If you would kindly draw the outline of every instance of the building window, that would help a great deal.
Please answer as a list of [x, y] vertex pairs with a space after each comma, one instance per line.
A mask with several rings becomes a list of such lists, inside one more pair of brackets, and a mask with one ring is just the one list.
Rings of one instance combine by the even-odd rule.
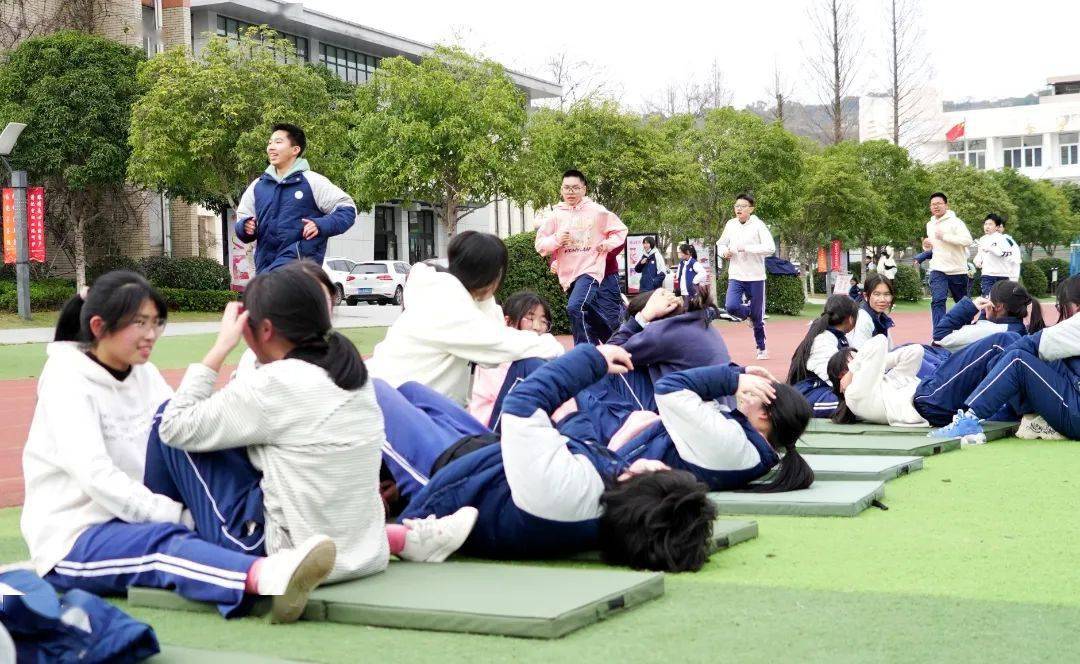
[[320, 44], [320, 62], [328, 69], [333, 72], [342, 80], [354, 84], [367, 82], [378, 66], [379, 58], [354, 51], [326, 44]]
[[1042, 167], [1042, 135], [1035, 136], [1013, 137], [1003, 139], [1003, 162], [1005, 167], [1013, 168]]
[[409, 247], [409, 262], [413, 264], [435, 257], [435, 238], [434, 215], [432, 210], [408, 211]]
[[[257, 27], [253, 24], [219, 15], [217, 15], [217, 35], [226, 37], [231, 44], [235, 44], [239, 42], [242, 33], [249, 28]], [[308, 58], [308, 47], [309, 43], [307, 38], [280, 32], [277, 34], [291, 43], [294, 48], [296, 56], [295, 61], [305, 62]], [[282, 54], [279, 59], [284, 63], [292, 62], [293, 58], [286, 54]]]
[[395, 208], [388, 206], [376, 206], [374, 214], [374, 260], [395, 260], [399, 258], [397, 248], [397, 238], [395, 226]]
[[1080, 164], [1080, 132], [1060, 133], [1059, 138], [1061, 161], [1062, 166]]
[[986, 143], [985, 139], [977, 139], [975, 140], [964, 140], [948, 143], [948, 155], [950, 159], [954, 159], [972, 167], [979, 169], [986, 169]]

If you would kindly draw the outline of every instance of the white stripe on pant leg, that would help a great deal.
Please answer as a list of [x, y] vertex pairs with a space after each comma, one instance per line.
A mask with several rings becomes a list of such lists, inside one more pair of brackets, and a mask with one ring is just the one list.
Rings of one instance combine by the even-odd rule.
[[242, 580], [246, 579], [246, 572], [239, 572], [215, 567], [160, 552], [156, 552], [148, 555], [128, 558], [109, 559], [81, 562], [63, 560], [57, 563], [57, 567], [73, 570], [90, 570], [108, 567], [139, 565], [156, 561], [187, 568], [194, 572], [198, 572], [216, 575], [222, 578]]
[[[592, 289], [592, 283], [590, 283], [589, 288], [586, 293], [585, 296], [582, 300], [581, 309], [580, 307], [582, 329], [588, 343], [593, 345], [593, 342], [589, 336], [587, 328], [588, 328], [585, 318], [585, 306], [588, 300], [588, 296]], [[593, 279], [594, 283], [597, 280]]]
[[216, 576], [194, 572], [181, 567], [160, 562], [152, 562], [147, 564], [111, 567], [89, 570], [80, 570], [68, 569], [58, 566], [53, 568], [53, 573], [64, 576], [83, 578], [90, 578], [106, 576], [116, 576], [153, 571], [167, 573], [196, 581], [229, 589], [243, 590], [245, 586], [244, 581], [222, 579]]
[[1062, 405], [1067, 409], [1069, 408], [1068, 404], [1061, 394], [1056, 391], [1045, 379], [1026, 362], [1021, 358], [1017, 357], [999, 371], [997, 376], [992, 380], [981, 390], [970, 397], [970, 401], [966, 404], [970, 407], [1004, 374], [1006, 370], [1014, 364], [1019, 363], [1030, 371], [1060, 400]]
[[[507, 391], [506, 395], [504, 397], [504, 402], [506, 397], [510, 394], [517, 385], [525, 380], [524, 378], [518, 377]], [[501, 417], [504, 410], [501, 407], [492, 429], [498, 429], [501, 421]]]
[[427, 485], [429, 481], [427, 477], [414, 468], [405, 458], [391, 446], [389, 442], [382, 444], [382, 450], [404, 470], [418, 482], [423, 486]]
[[260, 537], [258, 541], [249, 546], [232, 536], [227, 529], [227, 523], [220, 511], [216, 501], [210, 490], [189, 453], [185, 451], [184, 454], [195, 476], [198, 480], [203, 489], [205, 494], [209, 500], [215, 514], [221, 523], [220, 528], [221, 532], [226, 539], [232, 542], [238, 547], [244, 551], [252, 551], [259, 547], [265, 541], [265, 533]]
[[1004, 352], [1004, 347], [995, 344], [976, 359], [964, 366], [951, 377], [928, 395], [915, 397], [915, 400], [928, 399], [932, 397], [951, 383], [967, 370], [975, 365], [989, 354], [994, 352], [995, 349]]

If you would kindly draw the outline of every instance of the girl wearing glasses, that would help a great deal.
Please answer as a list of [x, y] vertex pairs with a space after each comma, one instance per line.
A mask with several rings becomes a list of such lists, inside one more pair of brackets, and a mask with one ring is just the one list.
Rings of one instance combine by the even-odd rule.
[[892, 349], [891, 329], [895, 324], [889, 314], [894, 307], [895, 294], [893, 282], [878, 272], [870, 272], [866, 278], [863, 287], [863, 299], [860, 304], [854, 328], [847, 336], [851, 348], [858, 350], [873, 336], [882, 335], [889, 339], [888, 347]]

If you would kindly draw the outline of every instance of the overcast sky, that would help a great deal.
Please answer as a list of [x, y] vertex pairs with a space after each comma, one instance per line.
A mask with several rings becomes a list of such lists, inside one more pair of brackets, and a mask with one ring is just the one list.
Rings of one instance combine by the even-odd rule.
[[[804, 53], [815, 44], [808, 31], [807, 8], [814, 0], [725, 0], [709, 3], [681, 0], [641, 3], [594, 0], [545, 3], [484, 0], [422, 0], [360, 3], [355, 0], [303, 0], [305, 6], [375, 28], [428, 43], [449, 42], [460, 36], [468, 48], [481, 51], [510, 67], [543, 77], [545, 60], [564, 50], [573, 60], [593, 63], [622, 93], [619, 100], [632, 108], [653, 97], [670, 82], [681, 83], [691, 77], [703, 77], [713, 60], [718, 61], [739, 106], [765, 98], [776, 64], [791, 81], [798, 101], [817, 102], [814, 89], [808, 84]], [[1073, 0], [1024, 0], [1020, 2], [986, 2], [982, 0], [919, 0], [922, 27], [934, 84], [947, 100], [1022, 96], [1044, 86], [1048, 76], [1080, 74], [1080, 2]], [[859, 24], [864, 37], [856, 94], [883, 89], [886, 0], [858, 0]]]

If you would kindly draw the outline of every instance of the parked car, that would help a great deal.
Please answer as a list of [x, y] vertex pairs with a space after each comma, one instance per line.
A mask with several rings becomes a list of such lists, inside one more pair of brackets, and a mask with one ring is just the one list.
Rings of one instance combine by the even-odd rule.
[[365, 261], [357, 264], [346, 278], [344, 286], [345, 299], [348, 305], [353, 306], [360, 302], [375, 302], [383, 306], [390, 303], [401, 305], [405, 281], [409, 272], [410, 266], [402, 261]]
[[341, 304], [345, 299], [345, 284], [347, 278], [357, 264], [357, 262], [343, 257], [325, 257], [323, 263], [323, 268], [335, 286], [337, 291], [337, 295], [335, 304]]

